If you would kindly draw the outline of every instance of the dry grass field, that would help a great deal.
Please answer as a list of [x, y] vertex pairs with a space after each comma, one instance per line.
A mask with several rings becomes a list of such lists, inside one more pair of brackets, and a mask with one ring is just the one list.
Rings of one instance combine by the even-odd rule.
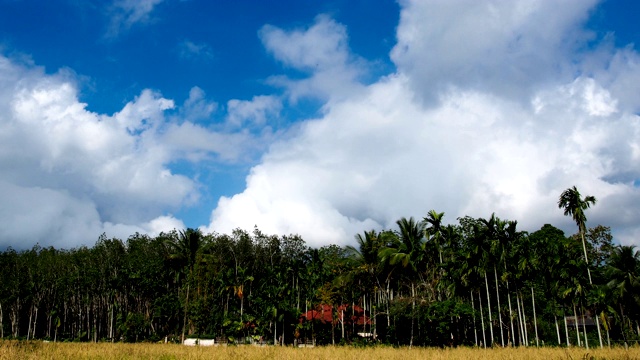
[[596, 359], [640, 359], [640, 346], [627, 350], [623, 348], [585, 350], [581, 348], [561, 349], [546, 348], [486, 349], [459, 348], [455, 349], [373, 347], [369, 348], [335, 347], [300, 348], [284, 347], [225, 346], [215, 347], [190, 347], [174, 344], [70, 343], [57, 343], [0, 341], [0, 359], [195, 359], [300, 359], [304, 360], [325, 359], [357, 360], [368, 359], [395, 359], [399, 360], [422, 359], [438, 360], [443, 359], [538, 359], [542, 360], [563, 359], [579, 360]]

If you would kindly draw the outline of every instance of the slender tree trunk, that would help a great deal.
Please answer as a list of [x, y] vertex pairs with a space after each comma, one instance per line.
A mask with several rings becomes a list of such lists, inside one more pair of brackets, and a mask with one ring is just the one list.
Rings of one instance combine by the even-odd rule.
[[527, 347], [529, 344], [528, 334], [528, 330], [526, 324], [527, 323], [524, 302], [522, 295], [521, 294], [520, 299], [523, 317], [524, 329], [525, 341]]
[[607, 342], [609, 348], [611, 348], [610, 338], [609, 327], [608, 319], [606, 318], [604, 319], [603, 319], [605, 323], [606, 328]]
[[114, 318], [114, 304], [111, 304], [110, 308], [111, 308], [110, 316], [110, 320], [109, 337], [110, 338], [112, 343], [114, 342], [114, 334], [113, 330]]
[[483, 338], [483, 345], [485, 349], [486, 347], [486, 337], [484, 321], [482, 304], [481, 297], [481, 293], [482, 292], [478, 291], [479, 297], [479, 304], [481, 315], [482, 332]]
[[[411, 324], [411, 331], [410, 344], [410, 348], [412, 348], [414, 335], [414, 329], [415, 309], [415, 287], [413, 281], [411, 285], [412, 293], [412, 305]], [[366, 321], [365, 324], [366, 326]]]
[[586, 312], [584, 308], [584, 306], [582, 306], [583, 316], [583, 329], [584, 333], [585, 345], [586, 349], [589, 350], [589, 346], [587, 333], [586, 328]]
[[595, 317], [598, 334], [599, 341], [600, 345], [600, 348], [603, 348], [603, 343], [600, 326], [599, 318], [597, 314], [596, 315]]
[[567, 347], [571, 347], [570, 340], [568, 329], [566, 313], [565, 312], [563, 308], [563, 314], [565, 331], [565, 335], [566, 339]]
[[509, 309], [509, 314], [511, 330], [511, 338], [512, 346], [516, 344], [512, 344], [515, 342], [515, 336], [513, 318], [512, 311], [512, 307], [510, 295], [509, 283], [507, 280], [508, 303]]
[[534, 324], [536, 340], [536, 347], [539, 347], [539, 341], [537, 325], [537, 320], [535, 306], [535, 297], [534, 293], [533, 286], [531, 286], [532, 300], [532, 304], [534, 319]]
[[525, 331], [526, 325], [522, 324], [524, 323], [522, 310], [521, 306], [519, 293], [516, 292], [516, 298], [517, 306], [520, 331], [520, 335], [519, 337], [520, 341], [520, 345], [522, 345], [527, 346], [525, 336]]
[[181, 340], [182, 344], [184, 344], [187, 319], [188, 304], [189, 298], [190, 284], [188, 281], [187, 286], [187, 291], [185, 304], [184, 309], [184, 313], [183, 324]]
[[555, 323], [557, 335], [558, 342], [558, 346], [561, 346], [561, 339], [559, 326], [558, 322], [557, 315], [554, 314]]
[[[372, 324], [373, 330], [371, 331], [372, 333], [372, 338], [374, 342], [377, 337], [377, 315], [374, 311], [373, 306], [373, 300], [372, 301], [370, 305], [371, 310], [370, 311], [370, 319], [372, 316], [373, 320]], [[378, 295], [377, 297], [375, 291], [372, 299], [375, 299], [376, 301], [376, 310], [378, 307], [379, 302], [379, 298]]]
[[29, 312], [29, 319], [27, 335], [26, 340], [28, 341], [30, 338], [31, 328], [31, 324], [33, 313], [33, 308], [31, 308]]
[[475, 309], [473, 293], [471, 290], [471, 300], [473, 312], [472, 311], [473, 319], [474, 333], [475, 343], [476, 348], [478, 345], [478, 338], [476, 322], [475, 313]]
[[342, 334], [341, 334], [343, 341], [344, 339], [345, 334], [344, 321], [344, 309], [342, 309], [341, 312], [341, 328]]
[[32, 338], [35, 339], [36, 335], [36, 328], [38, 316], [38, 307], [35, 307], [35, 314], [34, 318], [32, 334]]
[[577, 346], [580, 347], [581, 345], [581, 343], [579, 331], [578, 319], [576, 309], [575, 302], [573, 305], [574, 315], [575, 325], [577, 341]]
[[1, 302], [0, 305], [0, 339], [3, 339], [4, 337], [3, 317], [3, 310]]
[[485, 271], [484, 275], [487, 295], [487, 302], [489, 318], [489, 325], [491, 340], [491, 346], [493, 345], [494, 337], [493, 329], [492, 316], [490, 301], [490, 296], [486, 271]]
[[[586, 244], [584, 236], [584, 229], [580, 228], [579, 230], [580, 230], [582, 240], [584, 255], [585, 261], [587, 265], [587, 269], [589, 281], [590, 285], [593, 285], [589, 264], [586, 247]], [[599, 320], [597, 316], [595, 318], [596, 322], [599, 340], [600, 348], [603, 348], [603, 344]], [[588, 349], [588, 345], [587, 343], [587, 347]]]
[[387, 329], [391, 328], [390, 327], [390, 292], [389, 290], [390, 282], [391, 281], [387, 280], [387, 287], [386, 306], [387, 324]]
[[497, 270], [495, 264], [494, 267], [494, 273], [496, 288], [496, 293], [498, 309], [499, 325], [500, 328], [501, 342], [502, 347], [506, 346], [505, 345], [504, 340], [504, 336], [502, 323], [501, 312], [500, 302], [499, 291], [499, 287], [497, 275]]

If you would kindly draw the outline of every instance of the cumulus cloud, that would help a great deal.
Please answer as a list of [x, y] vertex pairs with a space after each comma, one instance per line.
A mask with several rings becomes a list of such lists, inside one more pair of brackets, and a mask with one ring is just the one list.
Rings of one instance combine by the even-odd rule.
[[256, 96], [251, 100], [244, 100], [232, 99], [227, 104], [227, 121], [230, 126], [239, 127], [248, 124], [252, 126], [264, 126], [269, 118], [276, 118], [279, 114], [282, 108], [282, 102], [278, 97], [272, 96], [262, 95], [260, 96]]
[[285, 88], [291, 101], [296, 102], [299, 98], [311, 96], [325, 100], [347, 97], [361, 87], [358, 81], [366, 69], [366, 62], [349, 51], [347, 31], [345, 27], [327, 16], [321, 15], [315, 19], [314, 24], [307, 28], [288, 31], [271, 25], [266, 25], [259, 31], [259, 35], [267, 51], [273, 55], [275, 59], [292, 68], [310, 76], [302, 78], [292, 78], [285, 76], [272, 76], [269, 80], [270, 84]]
[[400, 70], [409, 76], [412, 85], [421, 99], [431, 103], [450, 87], [472, 88], [518, 99], [527, 99], [532, 92], [556, 80], [570, 81], [575, 74], [572, 62], [577, 52], [591, 35], [580, 26], [585, 21], [597, 0], [576, 0], [564, 1], [560, 6], [557, 2], [528, 0], [513, 2], [491, 0], [485, 1], [456, 0], [452, 1], [402, 1], [401, 19], [397, 31], [397, 43], [390, 55]]
[[[636, 53], [630, 48], [593, 51], [584, 48], [590, 34], [582, 28], [594, 1], [543, 2], [463, 1], [403, 1], [397, 44], [391, 55], [398, 71], [371, 85], [355, 85], [360, 90], [347, 94], [333, 87], [316, 87], [314, 91], [340, 94], [325, 105], [323, 117], [303, 123], [294, 136], [272, 145], [262, 162], [251, 170], [244, 193], [221, 198], [207, 229], [225, 232], [237, 227], [250, 229], [255, 225], [271, 233], [299, 233], [313, 246], [351, 243], [355, 233], [374, 228], [391, 228], [400, 216], [424, 217], [429, 209], [444, 211], [450, 223], [460, 216], [489, 217], [493, 211], [501, 218], [518, 220], [522, 230], [534, 231], [549, 222], [573, 234], [576, 225], [557, 208], [558, 195], [574, 184], [585, 194], [597, 196], [599, 203], [588, 212], [589, 225], [601, 224], [611, 226], [619, 243], [637, 243], [640, 191], [636, 185], [640, 176], [640, 118], [634, 112], [640, 102], [627, 94], [638, 85], [624, 80], [640, 76]], [[312, 82], [334, 67], [342, 71], [349, 58], [345, 28], [322, 16], [309, 29], [288, 31], [267, 27], [262, 32], [263, 41], [278, 60], [309, 74], [297, 83]], [[331, 84], [352, 84], [358, 79], [347, 72], [344, 78], [333, 78]], [[323, 54], [311, 51], [316, 41]], [[333, 35], [317, 36], [320, 29]], [[286, 41], [291, 48], [280, 49]]]
[[253, 135], [241, 132], [222, 132], [192, 122], [212, 115], [216, 108], [215, 103], [208, 100], [201, 89], [194, 87], [185, 103], [177, 109], [174, 102], [151, 90], [144, 90], [116, 113], [108, 115], [91, 112], [78, 99], [78, 89], [72, 74], [63, 71], [55, 74], [46, 74], [38, 67], [0, 56], [0, 185], [0, 246], [21, 246], [36, 243], [66, 247], [94, 242], [103, 231], [108, 235], [125, 237], [137, 231], [151, 234], [184, 226], [183, 222], [168, 214], [198, 201], [200, 185], [194, 179], [171, 171], [169, 164], [179, 160], [198, 161], [202, 158], [219, 158], [231, 162], [240, 159], [257, 141]]

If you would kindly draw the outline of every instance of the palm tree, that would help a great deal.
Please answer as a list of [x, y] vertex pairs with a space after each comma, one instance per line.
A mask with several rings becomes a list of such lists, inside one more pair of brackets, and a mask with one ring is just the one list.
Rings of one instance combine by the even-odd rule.
[[[379, 252], [383, 245], [382, 236], [374, 230], [364, 232], [364, 236], [358, 233], [355, 238], [358, 245], [357, 249], [350, 245], [346, 246], [346, 256], [352, 261], [352, 270], [338, 277], [337, 281], [345, 281], [351, 283], [359, 282], [363, 284], [364, 292], [372, 295], [372, 299], [376, 299], [376, 285], [380, 286], [378, 277], [381, 272], [382, 267], [379, 261]], [[389, 295], [385, 292], [387, 323], [390, 324], [389, 313]], [[375, 322], [377, 314], [372, 314]], [[342, 322], [343, 326], [343, 334], [344, 332], [344, 322]]]
[[445, 213], [443, 212], [439, 213], [434, 210], [430, 210], [427, 216], [423, 220], [427, 226], [425, 230], [426, 234], [431, 236], [434, 241], [435, 241], [439, 256], [439, 261], [442, 266], [443, 261], [442, 252], [442, 245], [443, 232], [442, 219]]
[[[567, 189], [559, 196], [558, 207], [564, 210], [564, 216], [571, 216], [576, 223], [582, 240], [585, 261], [588, 265], [588, 260], [585, 240], [584, 236], [586, 229], [586, 220], [585, 210], [596, 204], [597, 199], [593, 196], [587, 196], [583, 199], [575, 185], [571, 188]], [[589, 267], [587, 269], [590, 285], [592, 282]]]
[[412, 301], [412, 313], [410, 347], [412, 347], [414, 334], [415, 311], [416, 297], [416, 288], [417, 278], [422, 276], [420, 271], [423, 267], [426, 253], [425, 248], [424, 229], [422, 225], [414, 220], [413, 217], [407, 219], [403, 217], [396, 222], [399, 228], [396, 240], [380, 251], [380, 260], [393, 266], [400, 265], [407, 273], [411, 287]]
[[[564, 216], [571, 216], [576, 223], [582, 240], [583, 249], [585, 261], [587, 264], [587, 272], [590, 285], [593, 285], [592, 279], [590, 271], [585, 240], [586, 224], [587, 218], [586, 220], [585, 210], [596, 204], [597, 200], [594, 196], [589, 195], [582, 198], [580, 193], [575, 185], [571, 188], [568, 188], [559, 196], [558, 207], [564, 210]], [[595, 317], [600, 345], [601, 349], [603, 345], [598, 316]]]
[[612, 290], [614, 296], [618, 301], [621, 318], [623, 326], [622, 331], [625, 335], [624, 322], [625, 311], [630, 307], [636, 307], [640, 306], [640, 251], [635, 251], [634, 246], [617, 246], [611, 255], [606, 271], [607, 276], [610, 280], [606, 286]]
[[190, 285], [190, 280], [192, 276], [197, 254], [202, 245], [203, 239], [202, 232], [198, 229], [187, 228], [189, 229], [179, 231], [177, 238], [173, 238], [164, 242], [168, 249], [168, 258], [182, 269], [187, 269], [187, 287], [185, 304], [184, 309], [184, 314], [182, 334], [182, 343], [184, 341], [187, 319]]

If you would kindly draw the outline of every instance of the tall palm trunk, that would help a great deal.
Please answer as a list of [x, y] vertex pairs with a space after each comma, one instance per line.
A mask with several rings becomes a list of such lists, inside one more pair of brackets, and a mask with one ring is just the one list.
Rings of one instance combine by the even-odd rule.
[[524, 316], [524, 307], [521, 301], [520, 293], [516, 292], [516, 300], [518, 308], [518, 312], [520, 328], [520, 337], [521, 345], [528, 346], [527, 338], [526, 333], [526, 320]]
[[501, 339], [501, 344], [503, 348], [505, 346], [504, 341], [504, 336], [502, 324], [501, 311], [500, 305], [499, 288], [496, 266], [494, 264], [494, 273], [496, 288], [496, 293], [498, 308], [499, 325], [500, 329]]
[[575, 303], [573, 305], [574, 314], [575, 326], [576, 331], [577, 343], [578, 347], [582, 346], [581, 345], [581, 342], [579, 332], [578, 320]]
[[474, 334], [475, 342], [475, 346], [478, 346], [478, 338], [476, 322], [475, 313], [475, 307], [474, 302], [473, 291], [471, 291], [471, 300], [473, 312], [472, 311], [473, 318]]
[[[584, 230], [582, 227], [580, 230], [581, 235], [584, 254], [586, 265], [587, 263], [587, 269], [589, 281], [591, 286], [593, 286], [592, 278], [591, 276], [588, 259], [587, 254], [586, 245], [584, 237]], [[599, 320], [597, 316], [595, 317], [600, 347], [601, 348], [603, 348], [603, 344], [600, 326]], [[587, 350], [588, 348], [588, 341], [587, 343]], [[586, 312], [584, 316], [586, 317]], [[586, 335], [586, 330], [585, 332], [585, 337]]]
[[570, 342], [569, 331], [568, 333], [567, 317], [563, 307], [563, 314], [565, 331], [565, 335], [566, 339], [567, 347], [569, 347], [571, 346]]
[[586, 326], [586, 313], [584, 307], [585, 306], [582, 306], [583, 316], [583, 327], [585, 342], [585, 346], [588, 351], [589, 348], [588, 339], [587, 335]]
[[413, 281], [411, 285], [412, 295], [412, 305], [411, 324], [411, 331], [410, 344], [410, 348], [412, 347], [414, 335], [414, 330], [415, 310], [415, 287]]
[[481, 295], [480, 291], [478, 291], [479, 299], [479, 303], [481, 319], [482, 329], [483, 341], [483, 345], [485, 349], [486, 347], [486, 337], [484, 321], [483, 310], [482, 306]]
[[520, 295], [520, 300], [522, 309], [523, 321], [524, 325], [524, 329], [525, 341], [527, 347], [529, 344], [528, 334], [528, 330], [526, 324], [527, 323], [524, 302], [522, 295]]
[[185, 333], [187, 322], [187, 317], [188, 305], [189, 297], [190, 285], [188, 281], [187, 286], [187, 291], [185, 304], [184, 309], [183, 326], [181, 339], [182, 343], [184, 343], [185, 337]]
[[556, 329], [558, 342], [558, 346], [561, 346], [561, 340], [559, 326], [558, 322], [557, 315], [554, 314], [554, 317]]
[[484, 273], [485, 281], [487, 296], [487, 302], [489, 318], [489, 326], [491, 338], [491, 346], [493, 345], [494, 337], [493, 329], [492, 316], [490, 301], [490, 297], [488, 283], [486, 271]]
[[514, 324], [513, 322], [512, 307], [510, 294], [509, 283], [507, 280], [507, 290], [508, 298], [509, 314], [511, 330], [511, 338], [512, 346], [514, 345], [515, 339]]
[[537, 326], [537, 320], [535, 306], [535, 296], [533, 288], [533, 286], [531, 286], [532, 300], [532, 304], [534, 319], [534, 324], [536, 340], [536, 347], [539, 347], [539, 340]]
[[389, 288], [390, 286], [390, 282], [388, 278], [386, 282], [387, 283], [386, 298], [386, 307], [387, 325], [387, 329], [389, 329], [391, 325], [390, 322], [390, 292]]

